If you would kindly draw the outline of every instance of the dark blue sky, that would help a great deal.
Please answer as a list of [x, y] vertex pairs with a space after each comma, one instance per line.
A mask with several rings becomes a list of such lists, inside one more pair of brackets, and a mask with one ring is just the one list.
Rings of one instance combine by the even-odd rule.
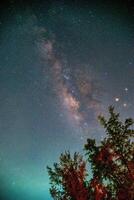
[[121, 113], [122, 119], [127, 116], [134, 117], [134, 42], [133, 7], [130, 0], [123, 3], [106, 3], [106, 1], [94, 1], [91, 3], [76, 1], [73, 3], [67, 3], [64, 1], [35, 1], [13, 1], [4, 1], [3, 6], [1, 3], [0, 24], [0, 121], [0, 188], [1, 198], [9, 200], [50, 199], [49, 190], [49, 182], [46, 170], [46, 166], [58, 160], [60, 153], [66, 150], [75, 151], [82, 151], [83, 145], [88, 137], [96, 138], [98, 142], [104, 136], [104, 132], [98, 124], [97, 115], [101, 113], [107, 114], [107, 107], [112, 104]]

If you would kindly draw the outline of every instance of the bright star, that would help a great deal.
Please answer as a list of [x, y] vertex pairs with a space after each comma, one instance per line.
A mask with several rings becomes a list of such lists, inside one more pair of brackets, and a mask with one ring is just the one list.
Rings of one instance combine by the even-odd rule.
[[116, 103], [117, 102], [120, 100], [117, 96], [115, 99]]

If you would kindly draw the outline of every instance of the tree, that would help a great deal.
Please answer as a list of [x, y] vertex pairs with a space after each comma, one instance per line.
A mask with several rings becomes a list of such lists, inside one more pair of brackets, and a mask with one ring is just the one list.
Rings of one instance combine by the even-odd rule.
[[[131, 119], [126, 119], [124, 123], [119, 120], [119, 113], [115, 113], [114, 109], [111, 105], [109, 108], [109, 113], [110, 115], [107, 121], [103, 116], [99, 116], [100, 123], [102, 124], [105, 129], [106, 133], [106, 137], [97, 145], [95, 139], [87, 139], [87, 142], [84, 147], [86, 158], [87, 156], [87, 161], [84, 161], [82, 156], [78, 153], [75, 153], [71, 158], [70, 152], [66, 152], [60, 156], [60, 160], [58, 164], [56, 163], [54, 164], [54, 168], [47, 167], [51, 185], [50, 192], [54, 200], [134, 200], [134, 135], [134, 131], [132, 128], [134, 121]], [[89, 174], [86, 169], [86, 163], [89, 162], [91, 166], [91, 171]]]
[[88, 190], [85, 184], [86, 170], [85, 165], [86, 167], [86, 164], [84, 160], [83, 162], [82, 156], [75, 152], [72, 159], [71, 156], [69, 152], [65, 152], [64, 154], [61, 154], [59, 164], [55, 163], [54, 162], [54, 167], [53, 171], [50, 167], [47, 167], [50, 178], [50, 183], [52, 187], [51, 186], [50, 192], [52, 196], [55, 200], [70, 200], [74, 199], [78, 200], [82, 200], [84, 196], [84, 200], [88, 200]]

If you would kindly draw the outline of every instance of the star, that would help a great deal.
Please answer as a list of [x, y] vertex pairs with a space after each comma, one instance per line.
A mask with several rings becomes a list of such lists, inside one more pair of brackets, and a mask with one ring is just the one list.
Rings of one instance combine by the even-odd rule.
[[128, 91], [128, 89], [127, 87], [124, 89], [127, 93]]
[[120, 98], [118, 97], [116, 97], [115, 100], [117, 102], [119, 102]]
[[126, 107], [127, 107], [127, 103], [124, 103], [123, 106]]
[[64, 78], [67, 80], [69, 80], [69, 75], [68, 77], [65, 73]]

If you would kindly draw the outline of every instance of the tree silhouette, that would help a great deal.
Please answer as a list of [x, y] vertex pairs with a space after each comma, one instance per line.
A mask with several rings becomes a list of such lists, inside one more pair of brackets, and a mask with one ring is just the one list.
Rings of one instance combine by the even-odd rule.
[[[104, 116], [99, 116], [100, 123], [102, 124], [105, 129], [106, 133], [106, 137], [97, 145], [95, 139], [87, 139], [87, 142], [84, 147], [85, 153], [86, 151], [87, 161], [84, 161], [82, 156], [78, 153], [75, 153], [71, 158], [70, 151], [66, 152], [60, 156], [59, 163], [55, 163], [53, 168], [47, 167], [51, 185], [50, 192], [54, 200], [134, 200], [134, 135], [134, 131], [132, 128], [133, 123], [134, 123], [132, 119], [126, 119], [124, 123], [119, 120], [119, 113], [115, 113], [112, 105], [109, 109], [109, 113], [110, 115], [108, 120], [103, 117]], [[86, 167], [86, 162], [89, 162], [91, 166], [91, 169], [89, 173], [87, 172]]]

